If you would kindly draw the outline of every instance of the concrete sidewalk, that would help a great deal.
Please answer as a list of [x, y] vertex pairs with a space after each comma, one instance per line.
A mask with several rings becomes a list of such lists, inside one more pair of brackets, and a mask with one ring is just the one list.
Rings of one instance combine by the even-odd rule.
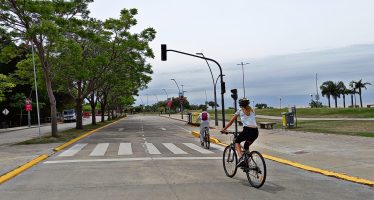
[[[292, 161], [322, 169], [336, 172], [366, 179], [374, 181], [374, 139], [365, 137], [340, 135], [317, 133], [313, 133], [290, 131], [283, 129], [275, 129], [271, 130], [263, 129], [259, 129], [259, 137], [252, 146], [252, 150], [257, 150], [262, 153]], [[215, 127], [215, 129], [211, 129], [211, 137], [217, 138], [223, 143], [229, 144], [232, 140], [232, 136], [219, 133], [222, 128], [221, 122], [219, 127]], [[172, 115], [173, 118], [180, 120], [180, 115]], [[234, 131], [234, 124], [229, 128]], [[209, 124], [214, 125], [213, 119]], [[239, 125], [239, 132], [242, 128]], [[199, 131], [198, 126], [195, 131]]]

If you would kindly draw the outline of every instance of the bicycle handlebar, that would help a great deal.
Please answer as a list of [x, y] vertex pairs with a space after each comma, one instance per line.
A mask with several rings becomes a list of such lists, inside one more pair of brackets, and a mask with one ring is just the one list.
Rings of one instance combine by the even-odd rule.
[[225, 135], [230, 134], [234, 134], [235, 136], [236, 132], [234, 131], [221, 131], [222, 134], [227, 134]]

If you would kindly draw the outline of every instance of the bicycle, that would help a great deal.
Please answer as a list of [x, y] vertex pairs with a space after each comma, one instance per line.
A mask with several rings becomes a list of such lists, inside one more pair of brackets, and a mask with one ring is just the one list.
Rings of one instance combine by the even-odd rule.
[[210, 148], [210, 138], [209, 129], [208, 127], [204, 127], [202, 131], [203, 135], [203, 146], [208, 149]]
[[[266, 177], [266, 166], [265, 161], [263, 157], [260, 152], [256, 151], [250, 151], [248, 150], [243, 152], [244, 160], [244, 166], [240, 167], [246, 174], [249, 182], [252, 186], [256, 188], [260, 188], [265, 183]], [[235, 132], [223, 132], [229, 134], [233, 134], [234, 136], [232, 143], [225, 148], [223, 154], [223, 167], [226, 175], [231, 178], [234, 177], [237, 171], [237, 162], [238, 164], [237, 154], [235, 150], [235, 140], [239, 134]]]

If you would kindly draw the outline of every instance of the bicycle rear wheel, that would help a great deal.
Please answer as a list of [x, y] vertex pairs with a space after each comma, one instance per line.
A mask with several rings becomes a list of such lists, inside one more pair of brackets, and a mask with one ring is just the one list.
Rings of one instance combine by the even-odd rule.
[[235, 151], [231, 145], [229, 145], [224, 149], [223, 156], [223, 166], [225, 173], [228, 177], [234, 177], [237, 171], [237, 166], [236, 168], [237, 162], [237, 156]]
[[249, 168], [246, 172], [247, 178], [249, 182], [252, 186], [256, 188], [260, 188], [265, 182], [266, 178], [266, 172], [267, 174], [265, 161], [263, 157], [260, 153], [256, 151], [252, 151], [248, 156], [248, 161], [247, 159], [248, 164], [248, 168]]
[[206, 131], [205, 130], [205, 135], [204, 140], [205, 146], [208, 150], [210, 147], [210, 136], [208, 132]]

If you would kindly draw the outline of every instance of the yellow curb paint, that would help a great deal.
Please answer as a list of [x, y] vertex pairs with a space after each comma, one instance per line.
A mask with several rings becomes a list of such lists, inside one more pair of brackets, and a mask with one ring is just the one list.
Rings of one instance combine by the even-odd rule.
[[120, 119], [116, 121], [101, 127], [94, 130], [88, 132], [82, 135], [67, 142], [53, 149], [53, 150], [57, 152], [62, 150], [63, 149], [80, 140], [90, 135], [99, 130], [116, 123], [123, 119], [124, 118]]
[[264, 158], [278, 162], [284, 164], [292, 166], [298, 168], [317, 173], [323, 174], [323, 175], [337, 178], [353, 182], [367, 185], [373, 187], [374, 187], [374, 181], [369, 180], [351, 176], [345, 174], [321, 169], [306, 165], [291, 161], [279, 158], [264, 154]]
[[[340, 179], [349, 181], [374, 187], [374, 181], [361, 178], [357, 177], [350, 176], [342, 173], [332, 172], [334, 171], [329, 171], [321, 169], [306, 165], [295, 162], [280, 158], [264, 154], [263, 153], [264, 158], [284, 164], [298, 168], [317, 173], [327, 176], [338, 178]], [[211, 141], [217, 144], [224, 146], [228, 146], [228, 144], [221, 143], [218, 139], [214, 138], [211, 138]], [[192, 131], [192, 135], [196, 136], [194, 137], [199, 137], [199, 133], [195, 131]]]
[[0, 184], [1, 184], [18, 175], [24, 171], [30, 168], [40, 162], [44, 160], [49, 157], [47, 154], [43, 154], [36, 158], [21, 166], [1, 176], [0, 177]]

